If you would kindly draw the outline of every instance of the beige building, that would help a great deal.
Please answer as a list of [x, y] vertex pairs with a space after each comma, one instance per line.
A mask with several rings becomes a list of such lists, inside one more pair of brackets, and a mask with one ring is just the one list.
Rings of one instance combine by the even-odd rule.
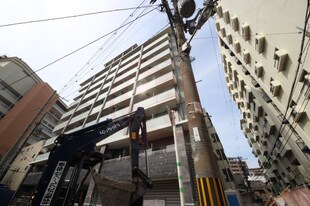
[[[221, 0], [218, 4], [215, 19], [215, 25], [218, 36], [227, 86], [232, 97], [243, 116], [241, 120], [241, 127], [248, 140], [249, 145], [253, 148], [253, 154], [257, 157], [260, 166], [267, 169], [266, 175], [273, 184], [273, 188], [276, 193], [280, 192], [288, 185], [293, 187], [309, 182], [310, 167], [309, 163], [310, 159], [309, 151], [310, 143], [310, 107], [309, 103], [310, 93], [310, 65], [308, 52], [309, 44], [305, 43], [309, 40], [309, 36], [305, 36], [305, 42], [302, 41], [305, 15], [307, 6], [307, 1], [245, 1], [239, 0], [235, 1]], [[304, 43], [302, 55], [300, 53], [302, 43]], [[299, 57], [301, 65], [297, 64]]]
[[34, 161], [41, 150], [45, 141], [55, 135], [52, 131], [59, 121], [61, 116], [66, 110], [66, 106], [59, 98], [58, 94], [46, 83], [42, 81], [24, 61], [16, 57], [11, 57], [1, 56], [0, 59], [0, 183], [7, 185], [13, 190], [17, 190], [31, 167], [30, 162]]

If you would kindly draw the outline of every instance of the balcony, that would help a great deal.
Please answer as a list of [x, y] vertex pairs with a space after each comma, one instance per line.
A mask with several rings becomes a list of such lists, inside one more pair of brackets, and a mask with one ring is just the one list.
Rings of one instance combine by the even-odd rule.
[[84, 119], [88, 116], [89, 112], [90, 111], [87, 111], [83, 113], [76, 116], [71, 119], [70, 124], [77, 122]]
[[131, 98], [132, 96], [132, 91], [129, 91], [119, 96], [114, 98], [107, 102], [106, 103], [105, 108], [112, 107], [110, 106], [116, 105], [122, 102]]
[[164, 90], [170, 87], [173, 87], [176, 83], [175, 77], [174, 76], [172, 72], [170, 72], [153, 80], [137, 87], [136, 92], [136, 94], [140, 94], [145, 92], [148, 93], [152, 93], [156, 92], [153, 90], [160, 91]]
[[145, 58], [149, 59], [153, 56], [157, 54], [155, 53], [160, 53], [166, 50], [169, 50], [169, 41], [165, 41], [151, 48], [150, 50], [146, 49], [145, 48], [144, 52], [142, 56], [142, 59], [146, 59]]
[[110, 94], [113, 94], [123, 89], [132, 85], [135, 81], [135, 79], [134, 78], [130, 79], [130, 80], [123, 83], [117, 86], [112, 88], [110, 92]]
[[[148, 132], [152, 132], [154, 131], [161, 130], [161, 129], [169, 127], [170, 129], [171, 125], [170, 118], [168, 114], [161, 116], [148, 120], [147, 123]], [[178, 114], [175, 115], [178, 117]]]
[[139, 81], [151, 75], [158, 74], [158, 75], [162, 75], [168, 71], [172, 71], [172, 63], [170, 59], [168, 59], [155, 66], [146, 67], [142, 69], [139, 70], [143, 72], [139, 74]]
[[79, 105], [78, 109], [75, 111], [79, 111], [86, 108], [91, 106], [92, 104], [90, 102], [86, 102], [86, 103]]
[[156, 64], [158, 64], [164, 61], [163, 60], [163, 59], [167, 59], [171, 57], [170, 51], [171, 50], [167, 49], [162, 52], [149, 59], [141, 64], [140, 68], [144, 68], [144, 67]]
[[121, 109], [109, 114], [104, 116], [100, 118], [99, 122], [105, 121], [107, 119], [114, 119], [124, 115], [124, 114], [128, 114], [130, 111], [129, 112], [129, 107], [127, 107], [122, 109]]
[[128, 71], [121, 75], [116, 77], [114, 83], [116, 83], [120, 81], [121, 80], [125, 79], [125, 78], [130, 76], [131, 80], [134, 76], [134, 75], [137, 71], [137, 69], [132, 69]]
[[57, 136], [55, 137], [53, 137], [47, 140], [46, 141], [44, 145], [44, 148], [51, 148], [55, 145], [54, 141], [56, 140]]
[[102, 100], [107, 97], [107, 94], [109, 93], [105, 92], [104, 93], [99, 95], [96, 101], [98, 101]]
[[103, 105], [97, 105], [99, 106], [94, 107], [91, 112], [90, 115], [92, 115], [99, 112], [100, 111], [101, 111]]
[[89, 92], [93, 90], [95, 88], [99, 88], [100, 86], [103, 82], [103, 80], [99, 81], [95, 83], [92, 83], [92, 84], [89, 88], [87, 92]]
[[148, 50], [152, 48], [156, 47], [156, 44], [160, 44], [158, 43], [165, 41], [169, 41], [169, 38], [168, 34], [166, 34], [162, 36], [154, 41], [153, 41], [148, 45], [144, 47], [144, 50]]
[[53, 133], [59, 134], [62, 130], [68, 123], [68, 121], [64, 121], [66, 122], [63, 122], [59, 124], [54, 128]]
[[159, 111], [163, 105], [167, 105], [170, 108], [174, 108], [176, 104], [180, 103], [176, 92], [174, 88], [171, 89], [154, 96], [147, 98], [149, 97], [146, 97], [147, 99], [140, 101], [134, 104], [133, 110], [135, 111], [139, 106], [143, 106], [145, 109], [148, 117], [150, 115], [148, 114], [156, 113]]
[[[140, 54], [140, 50], [142, 49], [136, 49], [135, 53], [131, 52], [130, 54], [127, 54], [124, 56], [120, 66], [120, 68], [123, 67], [127, 67], [128, 69], [127, 65], [133, 62], [137, 62], [135, 61], [139, 58]], [[129, 66], [131, 66], [130, 64]]]
[[123, 73], [125, 72], [126, 74], [126, 70], [131, 70], [134, 68], [132, 67], [137, 67], [138, 63], [138, 59], [135, 60], [125, 65], [123, 65], [119, 68], [118, 73], [119, 74]]

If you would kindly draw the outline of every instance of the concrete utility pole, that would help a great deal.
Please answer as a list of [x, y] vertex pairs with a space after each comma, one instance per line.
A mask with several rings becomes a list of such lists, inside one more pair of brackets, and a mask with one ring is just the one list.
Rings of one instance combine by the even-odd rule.
[[178, 0], [173, 0], [174, 14], [172, 17], [167, 0], [162, 0], [162, 4], [166, 11], [171, 24], [173, 23], [175, 27], [175, 33], [180, 59], [180, 71], [185, 104], [187, 114], [190, 138], [191, 138], [192, 156], [194, 163], [196, 178], [196, 184], [198, 192], [200, 205], [202, 206], [207, 205], [227, 205], [221, 181], [219, 177], [219, 170], [213, 150], [209, 133], [208, 133], [196, 85], [189, 55], [190, 51], [190, 46], [186, 44], [186, 40], [183, 28], [183, 22], [178, 10]]

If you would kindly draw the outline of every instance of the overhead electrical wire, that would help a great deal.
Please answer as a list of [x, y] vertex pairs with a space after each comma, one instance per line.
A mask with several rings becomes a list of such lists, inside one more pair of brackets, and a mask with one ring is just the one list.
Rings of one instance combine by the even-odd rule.
[[9, 84], [9, 86], [10, 86], [34, 74], [35, 74], [40, 71], [62, 60], [69, 56], [70, 56], [75, 53], [89, 46], [107, 36], [124, 27], [129, 24], [146, 15], [150, 13], [155, 10], [157, 9], [155, 8], [146, 13], [125, 24], [124, 25], [117, 28], [108, 33], [103, 35], [96, 39], [90, 42], [67, 54], [59, 58], [44, 66], [39, 69], [32, 72], [28, 75], [26, 75]]
[[[233, 115], [233, 110], [228, 99], [227, 98], [224, 91], [225, 91], [224, 83], [222, 77], [220, 70], [221, 69], [215, 46], [214, 42], [212, 39], [212, 44], [217, 64], [219, 77], [222, 90], [222, 92], [225, 102], [228, 113], [229, 118], [231, 126], [235, 129], [233, 131], [235, 138], [235, 139], [238, 143], [238, 137], [236, 129], [236, 123], [235, 125], [236, 120], [234, 116]], [[210, 34], [212, 38], [213, 39], [213, 35], [210, 23], [210, 21], [208, 21], [209, 28], [210, 32]], [[237, 143], [236, 146], [239, 146]], [[236, 150], [237, 152], [237, 147]]]
[[46, 19], [32, 20], [20, 22], [11, 23], [3, 24], [0, 25], [0, 29], [2, 27], [7, 27], [19, 25], [27, 24], [44, 22], [49, 21], [61, 20], [73, 18], [81, 17], [106, 13], [116, 12], [130, 10], [134, 10], [138, 8], [145, 8], [156, 7], [160, 5], [148, 5], [146, 6], [134, 7], [126, 8], [116, 9], [101, 11], [86, 13], [74, 15], [59, 17], [50, 18]]
[[[84, 70], [83, 73], [84, 76], [90, 72], [93, 71], [94, 73], [95, 69], [93, 69], [103, 64], [103, 60], [104, 62], [108, 57], [108, 56], [113, 53], [113, 52], [118, 46], [124, 39], [129, 32], [128, 29], [132, 29], [133, 28], [132, 24], [135, 23], [137, 23], [137, 21], [135, 21], [128, 25], [104, 50], [101, 49], [101, 52], [89, 66], [93, 68], [90, 70]], [[133, 17], [134, 14], [138, 9], [131, 13], [130, 16], [121, 24], [125, 24], [129, 19]], [[73, 93], [72, 91], [69, 95], [63, 96], [66, 98], [73, 95], [73, 94], [77, 93], [79, 89], [76, 89]], [[138, 16], [138, 17], [142, 15], [149, 8], [144, 8], [144, 9]], [[124, 38], [117, 43], [116, 43], [118, 40], [123, 34], [127, 34], [123, 37]], [[111, 47], [112, 49], [112, 52], [111, 50], [110, 54], [106, 55], [106, 51], [110, 49]], [[145, 4], [145, 0], [137, 7], [137, 8], [141, 6], [144, 2]], [[101, 60], [100, 59], [101, 57], [105, 57]], [[112, 48], [112, 44], [113, 46], [114, 44], [114, 48]], [[100, 47], [102, 48], [104, 46]], [[104, 56], [102, 55], [105, 54]], [[141, 29], [140, 27], [139, 29]], [[105, 43], [107, 43], [106, 41]], [[77, 76], [76, 78], [78, 78]]]
[[[302, 34], [302, 38], [301, 42], [300, 51], [297, 62], [297, 67], [294, 78], [293, 82], [289, 95], [287, 104], [284, 115], [283, 120], [289, 118], [286, 118], [290, 106], [290, 102], [291, 102], [294, 90], [296, 87], [297, 77], [300, 69], [301, 63], [302, 65], [301, 59], [303, 55], [304, 51], [305, 40], [308, 22], [309, 22], [310, 14], [310, 1], [308, 0], [307, 3], [307, 5], [305, 17], [304, 26]], [[270, 155], [268, 158], [268, 162], [269, 162], [275, 149], [277, 142], [280, 141], [281, 132], [283, 125], [285, 126], [284, 122], [282, 121], [276, 137], [276, 140], [271, 150]]]
[[[69, 84], [72, 88], [72, 82], [77, 82], [76, 78], [77, 79], [81, 76], [86, 72], [89, 73], [92, 69], [93, 71], [95, 67], [98, 66], [98, 59], [109, 49], [111, 45], [115, 43], [115, 41], [118, 37], [113, 41], [112, 40], [114, 34], [115, 36], [117, 32], [114, 32], [101, 46], [96, 52], [87, 62], [75, 75], [74, 77], [70, 79], [68, 83], [66, 83], [59, 93], [60, 94], [64, 93], [69, 87], [68, 86]], [[129, 19], [133, 17], [135, 12], [140, 8], [144, 8], [143, 6], [142, 5], [145, 1], [145, 0], [141, 2], [136, 8], [123, 22], [120, 26], [123, 26]], [[111, 39], [112, 42], [104, 49], [103, 49], [105, 46]], [[78, 88], [75, 92], [71, 93], [70, 92], [70, 96], [78, 91]], [[91, 70], [86, 71], [90, 66], [91, 68]], [[127, 26], [127, 28], [132, 24], [132, 23]], [[146, 10], [148, 7], [145, 8]], [[67, 97], [69, 96], [64, 96]]]

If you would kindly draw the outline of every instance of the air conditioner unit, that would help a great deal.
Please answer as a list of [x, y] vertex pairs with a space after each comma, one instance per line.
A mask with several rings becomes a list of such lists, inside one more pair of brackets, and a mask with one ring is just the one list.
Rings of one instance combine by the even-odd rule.
[[235, 41], [234, 44], [234, 48], [236, 52], [236, 53], [240, 53], [241, 49], [239, 41]]
[[259, 83], [254, 79], [251, 80], [252, 85], [256, 88], [260, 87]]
[[243, 53], [243, 59], [246, 64], [249, 64], [251, 59], [249, 51], [245, 50]]
[[229, 33], [230, 34], [226, 34], [228, 35], [226, 36], [228, 44], [230, 44], [231, 45], [233, 41], [232, 39], [232, 35]]
[[294, 109], [292, 110], [291, 115], [293, 118], [294, 122], [299, 122], [303, 117], [305, 112], [304, 107], [301, 107], [301, 105], [296, 105]]
[[223, 13], [223, 17], [224, 21], [226, 24], [230, 23], [230, 15], [228, 11], [229, 10], [225, 10]]
[[272, 99], [266, 94], [265, 93], [262, 97], [265, 101], [267, 103], [271, 103], [272, 101]]
[[265, 36], [261, 35], [257, 35], [255, 38], [255, 49], [259, 54], [263, 52], [264, 52], [265, 48]]
[[280, 82], [276, 81], [278, 80], [274, 80], [270, 82], [270, 93], [274, 96], [275, 96], [279, 95], [280, 89], [281, 91], [281, 86]]
[[218, 22], [216, 22], [215, 25], [217, 31], [219, 32], [220, 30], [220, 23]]
[[250, 28], [248, 24], [244, 23], [244, 25], [243, 23], [241, 27], [242, 29], [242, 36], [245, 41], [248, 41], [250, 38]]
[[255, 74], [258, 78], [262, 77], [263, 73], [263, 67], [261, 63], [256, 62], [254, 68], [255, 66], [254, 70]]
[[277, 71], [281, 71], [285, 70], [286, 66], [286, 64], [288, 57], [288, 53], [284, 50], [276, 50], [274, 54], [274, 67]]
[[221, 6], [217, 6], [216, 9], [217, 16], [221, 18], [223, 17], [223, 13], [222, 8]]
[[242, 71], [245, 75], [249, 75], [251, 73], [244, 67], [243, 66]]
[[239, 29], [239, 22], [237, 17], [235, 16], [236, 17], [232, 17], [231, 20], [231, 26], [234, 31], [238, 31]]
[[220, 33], [222, 37], [226, 37], [226, 32], [224, 27], [223, 26], [220, 30]]

